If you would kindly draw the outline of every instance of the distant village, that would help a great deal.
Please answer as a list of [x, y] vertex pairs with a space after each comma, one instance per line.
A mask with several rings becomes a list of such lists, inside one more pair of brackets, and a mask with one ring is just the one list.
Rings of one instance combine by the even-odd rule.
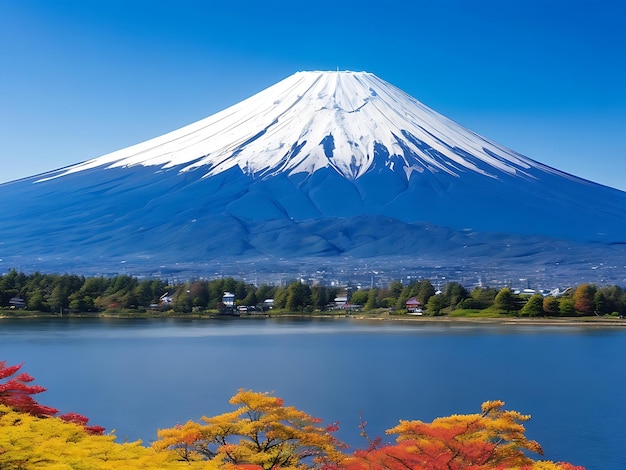
[[[535, 315], [551, 314], [568, 315], [577, 312], [625, 313], [626, 300], [621, 287], [625, 282], [590, 282], [581, 271], [564, 277], [562, 269], [535, 270], [528, 275], [524, 266], [516, 269], [496, 267], [479, 271], [462, 265], [451, 267], [394, 267], [393, 262], [385, 269], [363, 262], [362, 266], [354, 266], [338, 258], [331, 267], [321, 266], [319, 258], [301, 264], [299, 273], [292, 275], [293, 264], [273, 264], [274, 270], [262, 269], [260, 265], [218, 266], [219, 270], [194, 275], [180, 266], [175, 270], [161, 269], [156, 272], [139, 274], [111, 273], [89, 277], [40, 273], [26, 274], [13, 269], [0, 276], [0, 309], [25, 310], [47, 313], [122, 312], [132, 313], [151, 312], [201, 313], [208, 312], [235, 315], [264, 313], [272, 311], [311, 313], [315, 311], [357, 312], [384, 309], [412, 315], [438, 315], [461, 309], [486, 309], [496, 304], [497, 296], [502, 292], [513, 297], [499, 306], [505, 311], [520, 311], [531, 298], [536, 305], [542, 299], [558, 299], [559, 305], [543, 305], [535, 308]], [[594, 296], [598, 297], [598, 305], [575, 308], [569, 301], [580, 286], [591, 286], [594, 291], [584, 294], [594, 302]], [[595, 274], [619, 272], [600, 265], [591, 270]], [[236, 272], [228, 277], [224, 272]]]

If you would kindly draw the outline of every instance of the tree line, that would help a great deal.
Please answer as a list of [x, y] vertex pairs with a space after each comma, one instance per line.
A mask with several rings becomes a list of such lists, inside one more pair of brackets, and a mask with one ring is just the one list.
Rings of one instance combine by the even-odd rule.
[[127, 275], [87, 277], [67, 274], [25, 274], [12, 269], [6, 275], [0, 275], [0, 308], [22, 308], [38, 312], [95, 312], [118, 311], [141, 312], [156, 308], [181, 313], [212, 311], [221, 309], [224, 291], [234, 293], [237, 306], [261, 306], [266, 299], [273, 299], [273, 309], [293, 312], [310, 313], [332, 309], [337, 296], [347, 296], [350, 306], [357, 306], [364, 311], [389, 310], [403, 313], [408, 299], [414, 298], [420, 303], [425, 315], [446, 315], [454, 312], [483, 311], [530, 316], [626, 315], [626, 294], [620, 286], [597, 287], [593, 284], [581, 284], [558, 296], [545, 296], [538, 293], [531, 295], [519, 294], [508, 288], [477, 287], [470, 291], [458, 282], [449, 282], [439, 291], [428, 279], [416, 280], [406, 285], [395, 279], [387, 287], [355, 290], [317, 285], [311, 286], [296, 280], [282, 286], [256, 285], [232, 278], [197, 280], [174, 284], [158, 279], [140, 279]]

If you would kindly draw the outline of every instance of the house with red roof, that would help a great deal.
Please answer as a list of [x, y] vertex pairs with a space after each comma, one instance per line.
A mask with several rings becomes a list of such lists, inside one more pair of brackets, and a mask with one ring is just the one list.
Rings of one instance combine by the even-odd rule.
[[407, 313], [420, 315], [423, 313], [421, 301], [420, 303], [415, 297], [411, 297], [411, 298], [407, 300], [405, 304], [407, 311]]

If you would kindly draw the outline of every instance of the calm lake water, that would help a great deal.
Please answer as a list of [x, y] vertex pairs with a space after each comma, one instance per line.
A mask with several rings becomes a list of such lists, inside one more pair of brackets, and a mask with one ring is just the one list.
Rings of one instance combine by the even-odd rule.
[[474, 326], [332, 320], [295, 321], [270, 319], [176, 320], [59, 319], [55, 320], [0, 320], [0, 359], [10, 364], [25, 362], [23, 369], [49, 390], [38, 397], [39, 402], [66, 411], [80, 412], [122, 439], [154, 441], [157, 429], [233, 410], [227, 401], [240, 388], [273, 392], [290, 404], [328, 422], [340, 421], [339, 437], [353, 446], [366, 446], [358, 436], [359, 415], [362, 411], [370, 436], [381, 435], [401, 419], [429, 420], [442, 415], [477, 412], [483, 400], [502, 399], [508, 407], [533, 416], [526, 426], [528, 436], [543, 445], [546, 459], [568, 461], [594, 469], [626, 469], [626, 375], [623, 364], [626, 353], [626, 331], [577, 327]]

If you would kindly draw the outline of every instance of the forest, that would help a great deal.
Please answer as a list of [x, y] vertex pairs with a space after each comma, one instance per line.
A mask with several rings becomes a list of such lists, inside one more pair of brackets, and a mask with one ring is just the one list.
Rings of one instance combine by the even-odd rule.
[[518, 293], [509, 288], [476, 287], [469, 290], [457, 282], [449, 282], [438, 291], [428, 279], [417, 280], [404, 284], [398, 280], [393, 281], [385, 288], [354, 289], [315, 285], [311, 286], [296, 280], [280, 286], [261, 285], [257, 286], [232, 278], [190, 281], [173, 285], [158, 279], [140, 279], [127, 275], [107, 277], [88, 277], [66, 274], [25, 274], [12, 269], [0, 277], [0, 311], [5, 314], [31, 312], [70, 314], [76, 313], [179, 314], [218, 314], [224, 307], [222, 300], [225, 291], [235, 294], [235, 306], [248, 306], [250, 311], [262, 311], [268, 309], [265, 299], [273, 299], [272, 313], [297, 313], [336, 312], [335, 297], [346, 296], [352, 309], [367, 312], [389, 312], [393, 314], [405, 314], [407, 300], [414, 298], [419, 302], [425, 315], [431, 315], [502, 314], [536, 317], [607, 315], [622, 317], [626, 314], [626, 294], [620, 286], [597, 286], [593, 284], [582, 284], [568, 289], [558, 295], [530, 294]]

